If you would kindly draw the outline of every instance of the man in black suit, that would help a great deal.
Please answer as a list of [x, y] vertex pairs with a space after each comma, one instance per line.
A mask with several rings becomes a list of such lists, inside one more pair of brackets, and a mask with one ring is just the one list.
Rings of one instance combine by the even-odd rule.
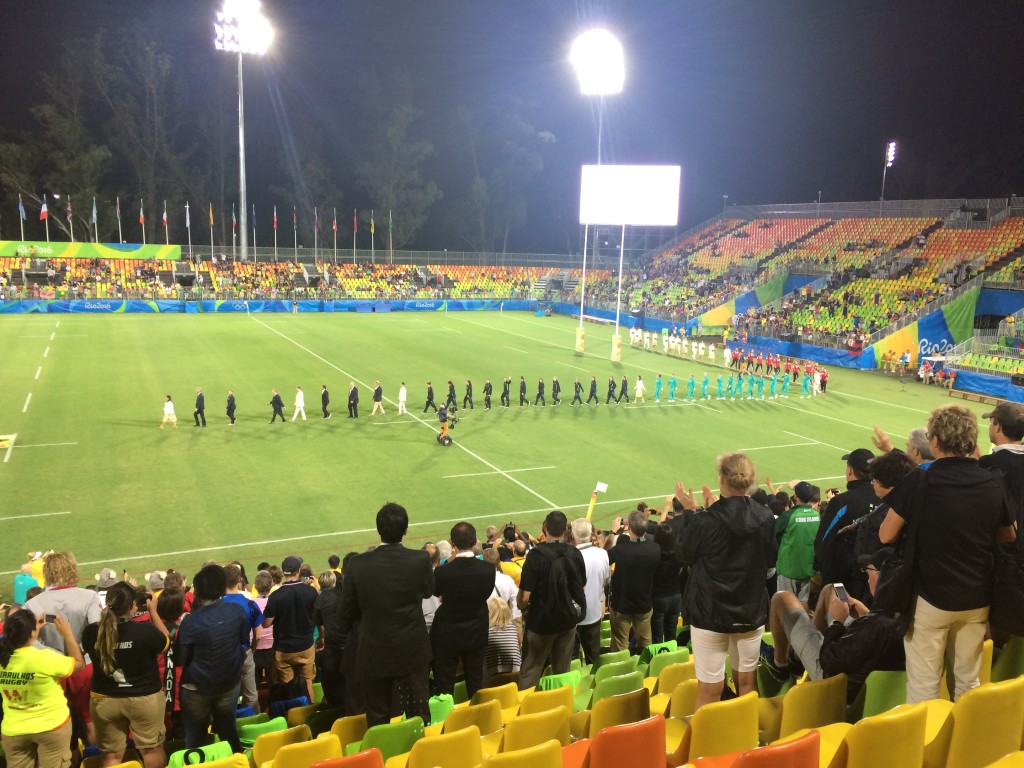
[[442, 601], [434, 616], [430, 636], [434, 659], [434, 682], [439, 694], [453, 694], [458, 663], [461, 658], [468, 694], [470, 698], [483, 685], [484, 653], [488, 639], [488, 616], [487, 601], [493, 592], [495, 584], [495, 568], [477, 559], [474, 549], [477, 543], [475, 527], [467, 522], [460, 522], [451, 529], [450, 539], [453, 553], [446, 563], [434, 571], [434, 593]]
[[608, 387], [606, 401], [606, 405], [610, 404], [612, 400], [614, 400], [616, 396], [616, 387], [615, 380], [613, 376], [609, 376], [608, 383]]
[[359, 393], [354, 380], [350, 384], [350, 389], [348, 399], [348, 406], [349, 418], [358, 418], [358, 413]]
[[232, 390], [229, 389], [227, 394], [226, 413], [230, 420], [229, 424], [234, 425], [236, 420], [235, 415], [236, 408], [235, 397]]
[[341, 630], [347, 633], [355, 621], [360, 622], [358, 647], [356, 651], [357, 667], [362, 670], [368, 726], [387, 723], [392, 716], [402, 713], [429, 721], [429, 692], [428, 679], [431, 648], [422, 611], [422, 600], [433, 596], [433, 579], [429, 556], [425, 551], [406, 549], [401, 542], [408, 529], [408, 514], [404, 507], [390, 501], [377, 512], [376, 525], [381, 538], [381, 545], [369, 552], [353, 557], [346, 567], [341, 608]]
[[277, 389], [272, 389], [272, 400], [269, 402], [273, 409], [272, 419], [270, 423], [274, 423], [279, 415], [283, 424], [285, 421], [285, 416], [283, 410], [283, 401]]
[[471, 411], [473, 408], [473, 388], [471, 380], [467, 379], [465, 386], [465, 395], [463, 401], [463, 407], [465, 410], [467, 403]]
[[592, 375], [591, 379], [588, 399], [587, 400], [587, 404], [589, 405], [591, 401], [599, 404], [599, 399], [597, 393], [597, 386], [596, 377]]
[[487, 378], [483, 389], [484, 397], [485, 409], [488, 410], [491, 408], [491, 400], [493, 389], [492, 383], [489, 378]]
[[501, 397], [501, 405], [506, 408], [510, 406], [510, 394], [511, 378], [507, 375], [503, 381]]
[[325, 419], [329, 419], [332, 415], [328, 410], [328, 406], [330, 401], [329, 397], [329, 393], [326, 385], [322, 385], [322, 390], [321, 397], [323, 417]]
[[437, 408], [434, 402], [434, 392], [431, 381], [427, 381], [427, 389], [426, 402], [423, 411], [424, 414], [431, 408], [433, 408], [434, 412], [437, 413]]
[[556, 376], [552, 378], [552, 393], [553, 405], [556, 406], [560, 403], [560, 398], [561, 386]]
[[206, 427], [205, 410], [205, 399], [201, 389], [202, 388], [196, 387], [196, 397], [194, 413], [195, 427]]
[[520, 407], [528, 406], [529, 402], [527, 396], [527, 390], [525, 378], [521, 375], [519, 385], [519, 403]]

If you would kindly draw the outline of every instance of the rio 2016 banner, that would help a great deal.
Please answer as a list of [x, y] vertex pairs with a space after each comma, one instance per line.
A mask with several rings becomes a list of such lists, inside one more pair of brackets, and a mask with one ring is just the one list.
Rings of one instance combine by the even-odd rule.
[[168, 260], [181, 261], [181, 245], [152, 245], [75, 242], [58, 242], [14, 241], [0, 240], [0, 257], [27, 257], [43, 259], [55, 258]]
[[911, 351], [911, 365], [916, 368], [922, 356], [941, 355], [974, 335], [974, 319], [981, 288], [976, 287], [915, 322], [900, 329], [872, 345], [873, 359], [864, 361], [863, 367], [874, 367], [886, 352], [892, 351], [897, 358], [907, 351]]

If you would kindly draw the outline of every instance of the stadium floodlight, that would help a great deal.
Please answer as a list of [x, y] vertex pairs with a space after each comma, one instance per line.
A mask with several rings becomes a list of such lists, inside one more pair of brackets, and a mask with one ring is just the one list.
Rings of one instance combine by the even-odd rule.
[[239, 252], [242, 260], [246, 261], [248, 256], [246, 178], [245, 150], [243, 54], [262, 55], [267, 52], [273, 39], [274, 31], [268, 20], [261, 13], [259, 0], [225, 0], [223, 9], [216, 14], [214, 49], [238, 54], [238, 105], [239, 127], [239, 181], [240, 225]]
[[[598, 28], [582, 33], [574, 40], [570, 52], [570, 61], [577, 74], [581, 94], [585, 96], [598, 96], [597, 164], [601, 165], [602, 151], [604, 96], [621, 93], [624, 87], [625, 73], [624, 52], [620, 41], [607, 30]], [[580, 311], [580, 325], [577, 331], [576, 352], [584, 353], [584, 333], [583, 326], [586, 284], [586, 260], [590, 226], [585, 224], [584, 235]]]
[[[895, 141], [891, 141], [887, 143], [885, 153], [885, 162], [883, 168], [882, 187], [880, 197], [880, 203], [884, 204], [884, 192], [886, 177], [886, 172], [893, 164], [896, 154], [897, 145]], [[880, 212], [882, 206], [880, 204]]]

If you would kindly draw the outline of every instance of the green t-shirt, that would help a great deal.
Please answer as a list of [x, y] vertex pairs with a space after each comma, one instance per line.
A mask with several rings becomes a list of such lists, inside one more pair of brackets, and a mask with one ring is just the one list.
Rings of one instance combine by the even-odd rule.
[[51, 649], [44, 649], [33, 646], [25, 646], [15, 650], [8, 665], [0, 668], [0, 697], [3, 703], [4, 716], [2, 726], [2, 734], [6, 736], [17, 736], [47, 732], [60, 727], [69, 718], [69, 710], [63, 690], [57, 679], [70, 676], [74, 669], [74, 660]]
[[810, 505], [801, 505], [785, 512], [776, 520], [775, 532], [777, 537], [781, 536], [776, 566], [777, 573], [791, 579], [808, 579], [814, 574], [814, 542], [819, 526], [820, 519], [818, 511]]

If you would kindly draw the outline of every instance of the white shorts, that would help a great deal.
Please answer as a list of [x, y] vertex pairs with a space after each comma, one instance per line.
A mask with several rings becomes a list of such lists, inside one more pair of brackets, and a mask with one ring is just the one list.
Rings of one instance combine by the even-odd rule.
[[760, 650], [760, 642], [764, 631], [763, 627], [744, 633], [725, 634], [701, 629], [691, 626], [691, 636], [697, 681], [705, 683], [716, 683], [725, 680], [725, 661], [728, 654], [732, 660], [732, 668], [734, 672], [752, 672], [756, 671]]
[[167, 423], [169, 422], [175, 424], [177, 420], [176, 415], [172, 414], [164, 414], [161, 424]]

